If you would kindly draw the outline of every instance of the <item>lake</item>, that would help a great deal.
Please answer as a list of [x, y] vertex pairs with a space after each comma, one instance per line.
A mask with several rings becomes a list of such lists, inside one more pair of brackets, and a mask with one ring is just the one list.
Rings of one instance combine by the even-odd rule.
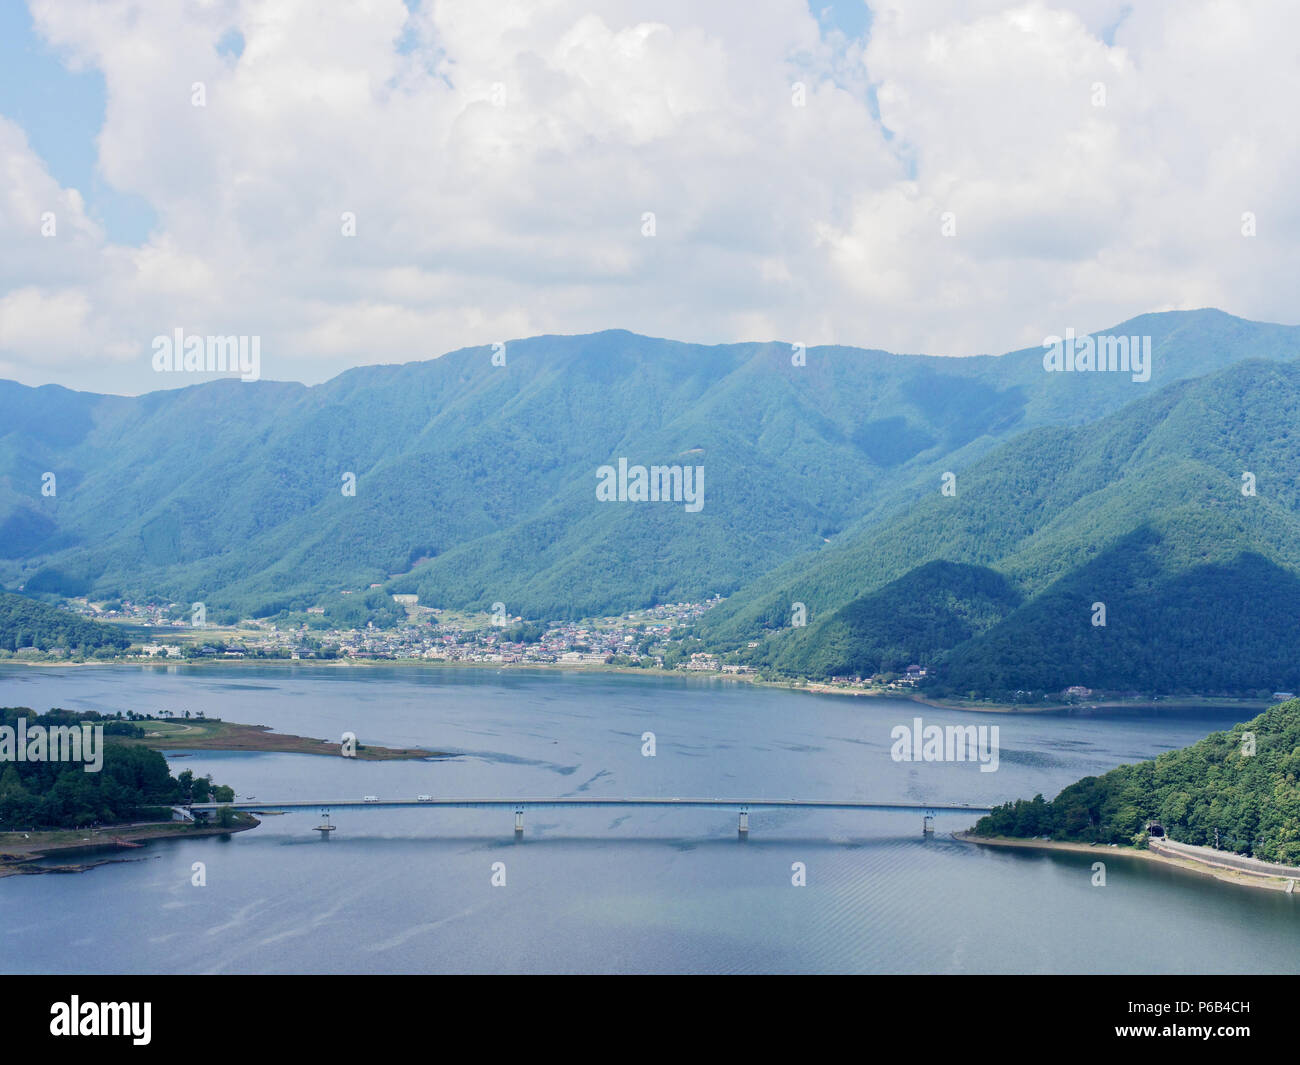
[[[623, 810], [530, 810], [519, 842], [509, 810], [335, 810], [333, 839], [317, 837], [318, 811], [266, 817], [259, 828], [231, 836], [155, 843], [111, 856], [139, 859], [75, 874], [0, 879], [0, 970], [10, 973], [861, 972], [1199, 973], [1300, 971], [1300, 896], [1236, 888], [1113, 853], [1036, 855], [979, 848], [948, 838], [976, 815], [940, 814], [935, 835], [923, 836], [920, 813], [796, 810], [751, 812], [749, 840], [739, 841], [733, 811], [643, 808]], [[308, 755], [211, 753], [171, 756], [173, 772], [189, 768], [258, 798], [661, 796], [833, 799], [991, 804], [1040, 792], [1049, 798], [1073, 780], [1184, 745], [1236, 722], [1238, 710], [1046, 714], [961, 714], [903, 701], [812, 695], [721, 680], [415, 666], [339, 667], [294, 665], [0, 667], [0, 705], [79, 710], [191, 711], [334, 741], [350, 730], [364, 743], [427, 747], [448, 753], [446, 760], [378, 763]], [[996, 773], [969, 762], [894, 762], [889, 732], [917, 717], [929, 724], [998, 725], [1001, 755]], [[1093, 887], [1092, 862], [1106, 862], [1106, 886]], [[655, 757], [641, 754], [646, 731], [655, 733]], [[807, 886], [792, 885], [794, 863], [803, 863]], [[192, 884], [194, 863], [203, 863], [206, 886]]]

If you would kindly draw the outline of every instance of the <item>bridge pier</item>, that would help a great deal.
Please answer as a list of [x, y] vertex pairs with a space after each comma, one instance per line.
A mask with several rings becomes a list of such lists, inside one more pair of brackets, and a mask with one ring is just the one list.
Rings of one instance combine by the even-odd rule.
[[524, 812], [522, 808], [518, 808], [515, 812], [514, 834], [516, 840], [522, 839], [524, 833], [523, 816]]
[[927, 813], [923, 816], [923, 835], [934, 834], [934, 824], [935, 816], [933, 812]]
[[739, 813], [738, 830], [738, 837], [742, 840], [747, 840], [749, 832], [749, 815], [747, 810], [743, 810]]
[[328, 840], [330, 837], [330, 833], [336, 830], [336, 826], [331, 825], [329, 821], [329, 811], [322, 811], [323, 821], [315, 830], [319, 832], [322, 840]]

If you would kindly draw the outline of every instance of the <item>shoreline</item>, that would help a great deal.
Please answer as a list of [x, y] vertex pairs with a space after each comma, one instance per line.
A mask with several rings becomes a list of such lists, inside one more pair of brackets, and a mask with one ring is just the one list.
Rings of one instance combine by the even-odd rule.
[[843, 687], [823, 682], [800, 683], [766, 680], [753, 675], [605, 665], [601, 663], [519, 663], [413, 659], [320, 659], [214, 658], [199, 660], [114, 659], [77, 662], [40, 662], [12, 659], [0, 660], [0, 667], [8, 664], [41, 668], [107, 667], [166, 668], [197, 666], [307, 666], [345, 669], [413, 667], [417, 668], [503, 670], [543, 673], [575, 673], [637, 676], [718, 681], [820, 695], [905, 701], [936, 709], [964, 712], [1035, 715], [1079, 711], [1132, 710], [1151, 711], [1197, 709], [1245, 710], [1257, 715], [1276, 703], [1272, 700], [1193, 695], [1134, 700], [1103, 699], [1087, 702], [1025, 705], [928, 698], [912, 692]]
[[1300, 866], [1296, 871], [1296, 876], [1292, 878], [1229, 869], [1200, 862], [1191, 858], [1175, 857], [1129, 846], [1117, 846], [1036, 839], [978, 836], [970, 832], [952, 832], [951, 837], [957, 841], [977, 846], [1026, 850], [1042, 853], [1059, 852], [1094, 855], [1103, 854], [1116, 854], [1169, 867], [1202, 877], [1208, 877], [1236, 886], [1287, 893], [1287, 882], [1300, 881]]
[[[117, 852], [124, 849], [113, 840], [113, 836], [128, 843], [139, 843], [178, 838], [200, 838], [246, 831], [258, 826], [261, 822], [251, 815], [230, 827], [208, 826], [198, 827], [186, 822], [154, 822], [122, 827], [121, 831], [113, 832], [113, 826], [104, 826], [98, 831], [100, 839], [82, 837], [67, 840], [51, 839], [12, 839], [22, 833], [0, 833], [0, 878], [11, 876], [83, 872], [105, 864], [134, 859], [118, 858], [64, 866], [40, 866], [35, 863], [53, 855], [89, 855], [101, 852]], [[77, 832], [77, 830], [52, 830], [26, 834], [30, 836], [54, 836]]]

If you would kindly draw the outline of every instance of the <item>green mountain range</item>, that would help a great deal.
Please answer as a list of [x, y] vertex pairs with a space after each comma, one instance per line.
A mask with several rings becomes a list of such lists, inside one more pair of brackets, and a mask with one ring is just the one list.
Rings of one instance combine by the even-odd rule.
[[[1086, 426], [1029, 431], [984, 457], [958, 476], [956, 496], [943, 496], [938, 484], [890, 518], [848, 537], [793, 573], [777, 572], [734, 597], [705, 626], [723, 646], [755, 631], [743, 621], [755, 617], [767, 635], [750, 659], [793, 675], [863, 674], [900, 668], [902, 659], [937, 667], [939, 689], [955, 694], [1062, 688], [1068, 685], [1157, 691], [1236, 692], [1295, 687], [1300, 680], [1300, 566], [1300, 494], [1292, 471], [1300, 467], [1300, 364], [1251, 360], [1197, 380], [1180, 382]], [[800, 629], [789, 623], [794, 602], [803, 602], [809, 623]], [[958, 563], [937, 580], [930, 562]], [[934, 641], [936, 631], [962, 638]]]
[[[952, 691], [1086, 687], [1168, 690], [1234, 690], [1293, 687], [1300, 676], [1291, 660], [1300, 616], [1300, 496], [1292, 470], [1300, 467], [1300, 364], [1250, 361], [1198, 380], [1180, 382], [1084, 427], [1031, 430], [986, 456], [958, 475], [956, 495], [943, 495], [937, 482], [915, 502], [803, 565], [798, 573], [775, 572], [731, 600], [707, 625], [724, 643], [748, 612], [768, 631], [762, 650], [750, 656], [788, 673], [819, 676], [895, 669], [901, 657], [925, 665], [944, 659], [941, 677]], [[964, 639], [937, 647], [925, 636], [901, 641], [911, 611], [935, 611], [945, 632], [970, 628]], [[925, 564], [938, 560], [987, 569], [983, 577], [958, 569], [938, 589]], [[867, 648], [889, 644], [878, 635], [863, 639], [863, 625], [892, 624], [893, 654], [875, 658]], [[793, 602], [805, 604], [810, 624], [796, 629], [789, 622]]]
[[[128, 398], [0, 382], [0, 583], [51, 600], [72, 595], [206, 604], [211, 621], [323, 606], [334, 624], [398, 621], [390, 593], [417, 592], [423, 604], [486, 611], [498, 600], [512, 613], [536, 620], [618, 613], [658, 603], [728, 596], [697, 628], [704, 643], [784, 675], [828, 676], [932, 665], [935, 682], [957, 692], [1065, 685], [1202, 690], [1201, 683], [1254, 689], [1294, 683], [1280, 648], [1289, 637], [1297, 548], [1295, 422], [1300, 328], [1252, 323], [1212, 310], [1144, 315], [1105, 332], [1151, 340], [1149, 381], [1126, 372], [1046, 373], [1043, 347], [960, 360], [839, 347], [808, 348], [805, 361], [787, 344], [690, 345], [617, 332], [511, 341], [502, 367], [489, 348], [464, 349], [433, 360], [355, 369], [319, 386], [226, 380]], [[625, 463], [703, 468], [703, 504], [599, 500], [599, 468]], [[1256, 495], [1242, 496], [1243, 472], [1255, 474]], [[1095, 602], [1106, 605], [1106, 626], [1092, 624]], [[1232, 632], [1215, 634], [1214, 617], [1232, 619]], [[808, 625], [792, 626], [799, 602]]]

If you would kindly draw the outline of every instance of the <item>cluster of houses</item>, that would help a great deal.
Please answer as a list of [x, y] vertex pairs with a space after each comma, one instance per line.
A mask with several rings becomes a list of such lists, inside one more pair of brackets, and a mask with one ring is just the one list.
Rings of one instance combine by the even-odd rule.
[[929, 674], [928, 669], [918, 664], [911, 664], [901, 673], [884, 672], [868, 676], [858, 675], [835, 675], [830, 678], [830, 683], [847, 685], [881, 687], [893, 689], [914, 686]]
[[[484, 626], [481, 618], [457, 622], [445, 618], [440, 610], [420, 607], [415, 595], [396, 595], [392, 598], [407, 608], [409, 624], [387, 628], [312, 630], [306, 625], [281, 626], [267, 620], [244, 623], [238, 644], [215, 640], [183, 648], [173, 644], [147, 644], [141, 649], [148, 657], [281, 657], [293, 659], [379, 659], [518, 664], [594, 664], [614, 661], [645, 666], [664, 666], [663, 654], [650, 652], [650, 648], [671, 637], [675, 630], [695, 620], [720, 599], [662, 605], [624, 615], [583, 623], [566, 621], [549, 623], [539, 635], [535, 626], [527, 639], [519, 639], [523, 618], [505, 618], [506, 624]], [[686, 668], [744, 672], [746, 667], [719, 666], [713, 656], [696, 656]], [[307, 613], [320, 613], [322, 608], [310, 608]]]
[[109, 604], [96, 604], [84, 598], [69, 600], [68, 606], [81, 615], [94, 620], [127, 622], [147, 627], [157, 627], [180, 624], [176, 619], [182, 611], [182, 604], [137, 603], [130, 600], [113, 601]]

